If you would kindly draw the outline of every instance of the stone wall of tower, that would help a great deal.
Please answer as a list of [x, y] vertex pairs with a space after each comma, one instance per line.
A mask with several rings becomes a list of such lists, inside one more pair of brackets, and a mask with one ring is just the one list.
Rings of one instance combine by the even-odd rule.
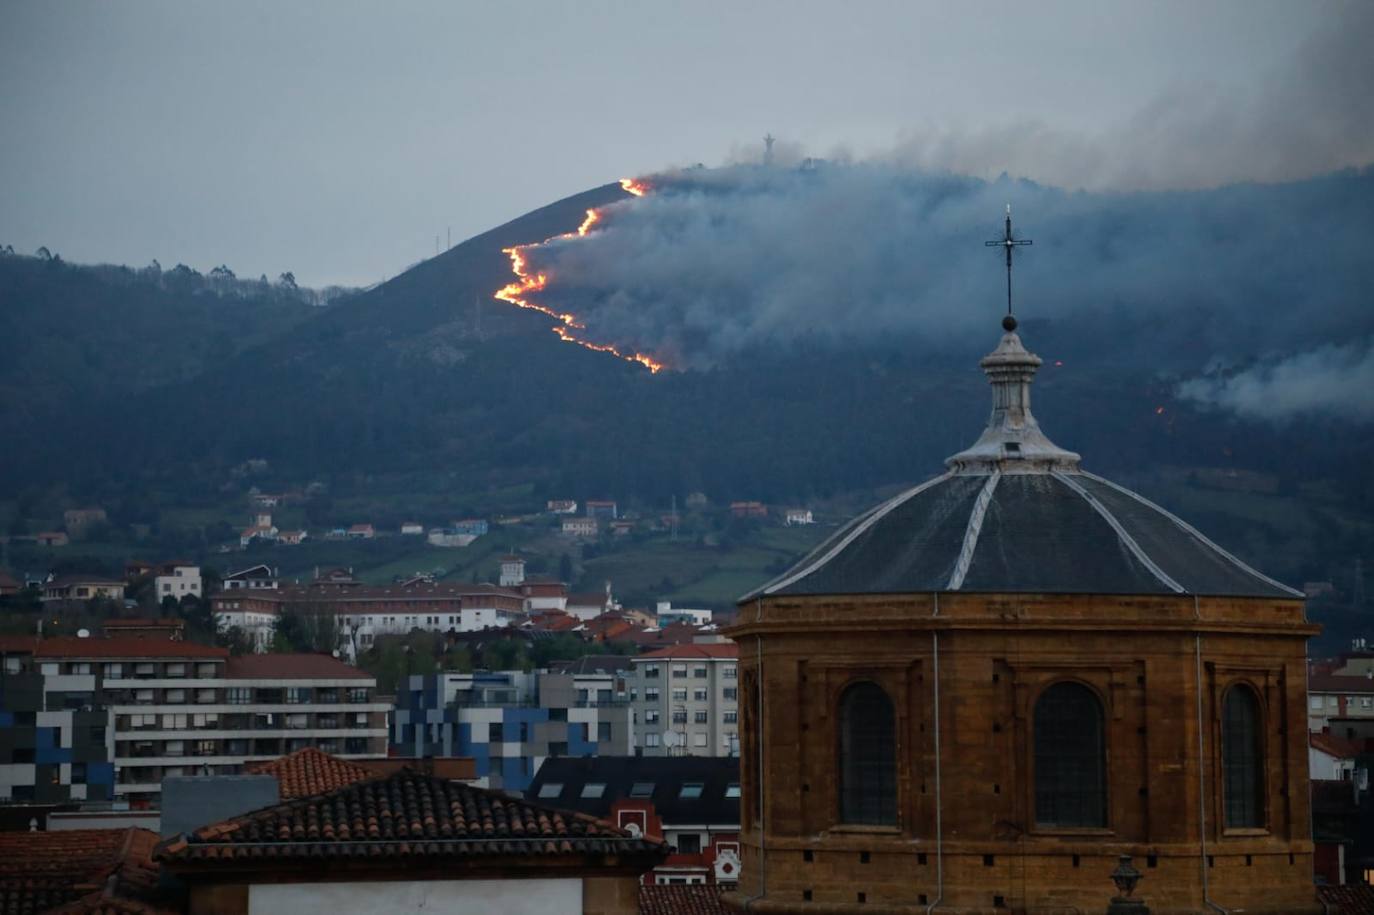
[[[1204, 894], [1227, 909], [1279, 913], [1314, 912], [1305, 723], [1305, 644], [1312, 632], [1298, 600], [959, 594], [934, 596], [766, 598], [744, 607], [732, 634], [740, 645], [744, 877], [733, 904], [755, 911], [921, 911], [939, 898], [941, 912], [1014, 911], [1034, 913], [1103, 911], [1114, 891], [1109, 876], [1120, 854], [1130, 854], [1145, 876], [1138, 891], [1155, 914], [1205, 911]], [[1104, 710], [1108, 814], [1106, 829], [1046, 829], [1035, 826], [1032, 762], [1034, 701], [1045, 687], [1064, 678], [1085, 684], [1097, 694]], [[878, 682], [894, 701], [899, 818], [896, 828], [838, 825], [837, 699], [846, 685], [860, 679]], [[1263, 709], [1265, 829], [1235, 830], [1221, 826], [1220, 697], [1237, 681], [1253, 686]], [[937, 791], [936, 670], [939, 666], [939, 783]], [[744, 690], [762, 684], [762, 702]], [[1199, 757], [1199, 697], [1203, 749]]]

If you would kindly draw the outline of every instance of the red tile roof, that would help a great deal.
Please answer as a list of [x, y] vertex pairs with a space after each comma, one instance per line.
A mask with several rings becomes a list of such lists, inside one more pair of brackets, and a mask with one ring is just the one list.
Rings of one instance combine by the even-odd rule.
[[710, 659], [729, 659], [738, 658], [739, 652], [737, 644], [733, 642], [721, 643], [697, 643], [668, 646], [639, 655], [638, 658]]
[[639, 890], [638, 907], [640, 915], [725, 915], [729, 911], [720, 899], [723, 887], [717, 884], [697, 884], [693, 885], [640, 885]]
[[288, 863], [295, 859], [360, 858], [434, 862], [494, 854], [538, 857], [598, 854], [641, 857], [646, 870], [667, 855], [668, 847], [659, 840], [633, 836], [591, 816], [561, 811], [406, 769], [386, 777], [359, 782], [322, 795], [293, 800], [176, 836], [159, 845], [155, 859], [174, 865], [181, 862], [203, 864], [246, 858], [261, 860], [267, 847], [274, 862]]
[[1331, 915], [1374, 915], [1374, 886], [1366, 885], [1347, 885], [1345, 886], [1320, 886], [1316, 888], [1320, 901], [1330, 906]]
[[230, 679], [353, 679], [374, 679], [370, 674], [329, 655], [318, 653], [273, 653], [236, 656], [227, 661], [225, 676]]
[[[0, 833], [0, 912], [11, 915], [46, 912], [58, 906], [85, 901], [83, 897], [97, 897], [92, 902], [119, 896], [134, 903], [151, 899], [157, 887], [157, 871], [150, 855], [158, 841], [157, 833], [138, 828], [117, 829], [87, 829], [40, 832]], [[73, 911], [101, 911], [88, 908]]]
[[1309, 741], [1311, 747], [1339, 759], [1352, 759], [1364, 751], [1362, 742], [1345, 738], [1325, 732], [1309, 732]]
[[321, 794], [376, 776], [376, 772], [355, 763], [341, 759], [314, 748], [305, 748], [274, 760], [245, 766], [247, 772], [272, 775], [278, 779], [280, 797], [285, 800]]
[[39, 658], [181, 658], [212, 659], [228, 657], [228, 649], [203, 645], [192, 642], [142, 638], [125, 636], [106, 638], [55, 637], [41, 640], [35, 648], [34, 655]]

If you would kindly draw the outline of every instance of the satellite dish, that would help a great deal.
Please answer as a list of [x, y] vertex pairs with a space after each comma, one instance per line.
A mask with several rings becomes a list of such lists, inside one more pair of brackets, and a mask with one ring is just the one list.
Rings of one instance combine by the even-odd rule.
[[676, 733], [670, 730], [663, 733], [662, 742], [665, 747], [671, 747], [675, 746], [677, 738]]
[[78, 630], [77, 637], [85, 639], [90, 637], [90, 630], [83, 628]]

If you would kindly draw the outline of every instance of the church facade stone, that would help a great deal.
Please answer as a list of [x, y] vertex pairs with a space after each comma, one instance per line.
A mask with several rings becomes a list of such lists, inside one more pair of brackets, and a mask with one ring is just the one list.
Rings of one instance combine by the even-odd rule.
[[1029, 387], [1040, 360], [1023, 349], [1011, 318], [1000, 344], [982, 363], [995, 389], [992, 418], [975, 446], [949, 459], [947, 473], [858, 517], [785, 575], [741, 600], [732, 636], [739, 646], [743, 866], [738, 891], [726, 899], [737, 911], [1102, 913], [1116, 892], [1109, 876], [1123, 854], [1144, 874], [1136, 893], [1156, 915], [1229, 911], [1315, 913], [1306, 744], [1306, 640], [1314, 634], [1300, 594], [1258, 573], [1158, 506], [1080, 469], [1078, 455], [1058, 448], [1041, 432], [1030, 410]]

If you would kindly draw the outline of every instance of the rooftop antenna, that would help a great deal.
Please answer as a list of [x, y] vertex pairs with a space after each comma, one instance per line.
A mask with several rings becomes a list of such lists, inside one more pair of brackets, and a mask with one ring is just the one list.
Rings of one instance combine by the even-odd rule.
[[1012, 277], [1013, 251], [1015, 247], [1034, 244], [1032, 240], [1014, 238], [1011, 219], [1011, 207], [1008, 202], [1006, 210], [1004, 237], [997, 240], [985, 241], [985, 247], [1001, 247], [1005, 250], [1007, 278], [1007, 314], [1003, 321], [1004, 328], [1009, 332], [1013, 331], [1017, 325], [1012, 309]]
[[773, 161], [773, 146], [776, 138], [772, 136], [770, 132], [765, 135], [763, 139], [765, 144], [764, 165], [771, 166]]

